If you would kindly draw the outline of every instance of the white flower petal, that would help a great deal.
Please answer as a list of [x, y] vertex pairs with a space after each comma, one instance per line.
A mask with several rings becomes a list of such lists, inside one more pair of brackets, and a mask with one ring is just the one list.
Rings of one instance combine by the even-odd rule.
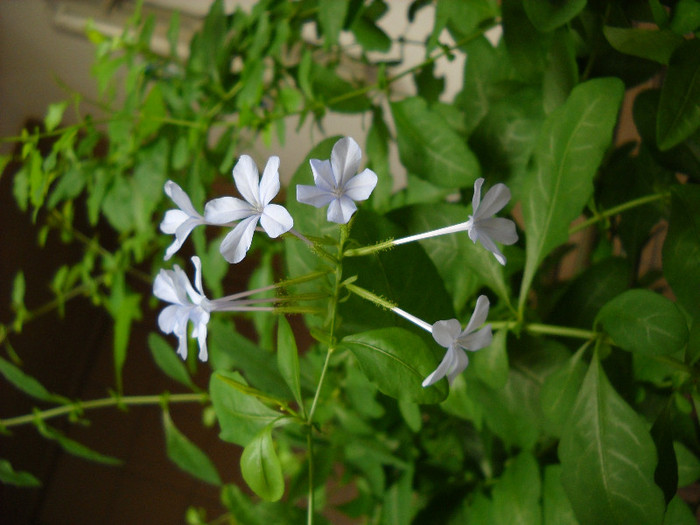
[[459, 335], [465, 335], [472, 332], [486, 321], [488, 315], [490, 303], [486, 295], [480, 295], [477, 300], [473, 313], [464, 331]]
[[197, 336], [199, 347], [199, 353], [198, 357], [200, 361], [206, 362], [208, 360], [207, 337], [207, 326], [206, 321], [198, 326], [198, 331]]
[[481, 199], [481, 188], [484, 182], [484, 178], [478, 178], [474, 184], [474, 192], [472, 200], [473, 213], [475, 214], [479, 207]]
[[432, 385], [444, 377], [447, 373], [454, 365], [456, 359], [455, 352], [456, 351], [453, 347], [449, 347], [443, 359], [436, 369], [422, 382], [422, 386], [425, 387]]
[[372, 171], [366, 168], [364, 171], [348, 180], [344, 188], [344, 194], [355, 201], [364, 201], [369, 197], [376, 186], [378, 181], [377, 175]]
[[290, 214], [283, 206], [274, 204], [268, 204], [265, 208], [260, 218], [261, 225], [270, 238], [275, 238], [293, 228], [293, 220]]
[[461, 328], [459, 321], [455, 319], [448, 320], [441, 320], [433, 324], [432, 329], [432, 334], [435, 341], [441, 346], [448, 348], [452, 346], [454, 342], [460, 334]]
[[506, 265], [506, 258], [491, 239], [486, 235], [482, 235], [477, 231], [479, 240], [485, 249], [493, 253], [496, 258], [501, 265]]
[[164, 184], [164, 190], [167, 196], [171, 198], [176, 205], [187, 214], [190, 216], [200, 216], [198, 212], [194, 208], [189, 197], [179, 185], [174, 182], [169, 180]]
[[469, 361], [467, 354], [461, 350], [455, 349], [454, 355], [454, 359], [451, 367], [447, 374], [448, 381], [451, 386], [456, 377], [467, 368]]
[[159, 273], [154, 280], [153, 291], [154, 296], [164, 301], [176, 304], [181, 304], [174, 283], [172, 271], [161, 269]]
[[489, 324], [476, 332], [468, 334], [458, 338], [457, 342], [464, 350], [475, 351], [482, 349], [490, 345], [493, 337], [492, 334], [491, 325]]
[[493, 216], [496, 213], [506, 206], [511, 197], [510, 189], [504, 184], [500, 183], [493, 186], [486, 194], [476, 210], [474, 210], [474, 216], [477, 220]]
[[357, 173], [361, 160], [361, 150], [358, 144], [350, 137], [345, 137], [337, 141], [332, 150], [331, 155], [331, 161], [332, 171], [335, 177], [337, 187], [342, 189], [348, 180]]
[[255, 206], [260, 206], [259, 197], [259, 175], [257, 167], [253, 159], [247, 155], [242, 155], [234, 167], [233, 172], [233, 176], [237, 189], [248, 203]]
[[226, 224], [249, 217], [257, 212], [255, 208], [250, 204], [240, 199], [228, 196], [214, 199], [208, 202], [205, 207], [205, 216], [206, 221], [212, 224], [219, 225]]
[[297, 201], [304, 204], [308, 204], [318, 208], [328, 205], [333, 200], [336, 198], [332, 193], [316, 186], [304, 185], [297, 185]]
[[166, 212], [162, 221], [159, 226], [161, 231], [166, 234], [174, 234], [179, 227], [181, 225], [191, 216], [179, 209], [173, 209]]
[[491, 218], [481, 219], [478, 224], [479, 236], [485, 235], [495, 241], [505, 245], [513, 245], [518, 239], [515, 224], [512, 220], [498, 217], [489, 217]]
[[230, 263], [234, 264], [240, 262], [245, 256], [251, 244], [256, 225], [259, 219], [258, 214], [245, 219], [238, 223], [232, 231], [225, 237], [220, 246], [220, 252], [225, 259]]
[[186, 326], [189, 314], [188, 307], [184, 307], [180, 305], [169, 305], [161, 311], [158, 317], [158, 325], [161, 331], [167, 334], [173, 333], [182, 326]]
[[276, 156], [271, 156], [268, 160], [261, 179], [259, 189], [259, 197], [260, 201], [263, 206], [267, 205], [276, 196], [280, 189], [279, 171], [280, 159]]
[[310, 164], [315, 184], [318, 188], [332, 193], [337, 187], [336, 181], [333, 174], [330, 161], [326, 160], [310, 159]]

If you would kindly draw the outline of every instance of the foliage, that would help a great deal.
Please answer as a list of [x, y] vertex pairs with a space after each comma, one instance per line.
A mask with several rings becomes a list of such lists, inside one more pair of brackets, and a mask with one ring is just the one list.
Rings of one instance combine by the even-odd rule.
[[[0, 168], [14, 165], [13, 190], [17, 204], [36, 225], [41, 244], [50, 235], [83, 246], [82, 260], [63, 264], [49, 283], [56, 299], [33, 311], [23, 303], [28, 284], [19, 272], [9, 302], [15, 315], [0, 327], [6, 357], [0, 360], [2, 378], [42, 405], [31, 414], [0, 420], [0, 430], [28, 423], [73, 454], [112, 465], [119, 461], [83, 446], [48, 426], [44, 420], [64, 413], [77, 420], [99, 407], [161, 403], [167, 455], [184, 471], [221, 489], [221, 502], [233, 523], [297, 522], [306, 507], [308, 522], [324, 522], [325, 489], [340, 464], [357, 497], [338, 511], [370, 523], [692, 523], [691, 511], [677, 491], [700, 478], [697, 411], [700, 346], [700, 41], [700, 2], [586, 2], [413, 0], [406, 14], [409, 21], [427, 11], [434, 12], [434, 26], [421, 45], [426, 59], [412, 67], [389, 51], [417, 44], [384, 31], [388, 0], [261, 0], [249, 11], [226, 12], [216, 0], [184, 59], [177, 54], [179, 18], [174, 15], [168, 31], [170, 52], [161, 56], [150, 49], [155, 21], [137, 10], [122, 34], [111, 38], [87, 28], [97, 53], [93, 70], [101, 96], [95, 101], [78, 94], [48, 107], [42, 129], [23, 130], [13, 156], [0, 158]], [[153, 322], [149, 288], [161, 268], [168, 238], [157, 229], [171, 203], [162, 188], [171, 179], [189, 195], [198, 214], [254, 139], [284, 142], [288, 123], [320, 129], [336, 112], [360, 116], [367, 125], [366, 163], [380, 178], [374, 192], [346, 225], [326, 222], [326, 211], [296, 202], [295, 186], [313, 182], [308, 159], [328, 159], [338, 136], [319, 139], [290, 181], [286, 205], [303, 240], [288, 232], [280, 242], [258, 234], [252, 244], [260, 259], [249, 286], [276, 293], [238, 300], [242, 311], [214, 314], [208, 326], [209, 362], [183, 364], [175, 354], [175, 340], [151, 333], [148, 342], [155, 363], [186, 394], [124, 397], [123, 373], [135, 323]], [[114, 319], [114, 392], [106, 399], [75, 401], [50, 391], [22, 369], [12, 335], [31, 328], [34, 318], [83, 295]], [[424, 388], [420, 383], [441, 361], [443, 349], [425, 332], [391, 311], [396, 307], [428, 322], [457, 317], [464, 326], [480, 294], [490, 298], [493, 343], [471, 356], [469, 367], [453, 381]], [[462, 231], [396, 247], [387, 241], [468, 221], [474, 181], [508, 184], [513, 198], [504, 215], [516, 216], [520, 240], [504, 248], [506, 267]], [[216, 418], [221, 438], [241, 454], [240, 469], [253, 497], [221, 477], [213, 461], [174, 425], [168, 405], [195, 401]], [[202, 260], [205, 289], [223, 297], [230, 268], [217, 252], [220, 240], [196, 230], [188, 241]], [[466, 56], [459, 93], [448, 98], [435, 62], [456, 66]], [[1, 482], [35, 487], [41, 480], [2, 459]], [[659, 266], [649, 271], [643, 263], [660, 230], [667, 230]], [[392, 151], [407, 172], [407, 185], [394, 192]], [[633, 143], [619, 144], [615, 130], [634, 125], [639, 135]], [[250, 340], [236, 331], [235, 318], [250, 320], [258, 335]], [[633, 123], [620, 112], [624, 97], [633, 103]], [[574, 246], [571, 234], [584, 231], [589, 247]], [[250, 307], [267, 296], [275, 314]], [[413, 80], [414, 93], [396, 89], [398, 79]], [[197, 385], [195, 367], [203, 368], [209, 384]], [[63, 125], [66, 111], [75, 112], [76, 124]], [[565, 262], [573, 250], [578, 264], [573, 270]], [[39, 147], [44, 138], [53, 140], [48, 152]]]

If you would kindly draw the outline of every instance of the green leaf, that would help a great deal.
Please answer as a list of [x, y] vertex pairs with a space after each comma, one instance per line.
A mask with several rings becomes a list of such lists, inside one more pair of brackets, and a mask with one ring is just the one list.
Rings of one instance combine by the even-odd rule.
[[375, 51], [385, 53], [390, 50], [392, 43], [391, 38], [372, 20], [365, 16], [360, 16], [355, 20], [350, 28], [354, 35], [357, 41], [362, 47], [365, 52], [370, 51]]
[[686, 446], [676, 440], [673, 444], [674, 452], [675, 452], [678, 469], [678, 487], [685, 487], [697, 481], [700, 477], [700, 461]]
[[44, 124], [47, 132], [52, 132], [61, 122], [65, 111], [69, 102], [63, 101], [57, 103], [49, 104], [46, 116], [44, 120]]
[[603, 371], [598, 359], [594, 358], [589, 368], [570, 419], [570, 424], [562, 436], [559, 447], [559, 456], [562, 467], [561, 479], [577, 518], [582, 525], [599, 524], [603, 516], [606, 523], [624, 525], [632, 523], [654, 525], [662, 522], [664, 507], [663, 495], [654, 482], [654, 473], [657, 461], [655, 448], [646, 423], [613, 389]]
[[240, 462], [243, 477], [252, 490], [260, 497], [267, 501], [278, 501], [284, 493], [284, 479], [279, 458], [275, 450], [271, 435], [272, 425], [268, 425], [244, 448]]
[[341, 344], [352, 352], [364, 373], [384, 393], [397, 399], [404, 399], [423, 404], [440, 402], [446, 398], [448, 392], [446, 381], [441, 381], [427, 388], [421, 386], [422, 381], [433, 372], [439, 363], [434, 354], [418, 336], [402, 328], [394, 327], [383, 329], [373, 330], [345, 337]]
[[410, 525], [411, 522], [413, 502], [413, 494], [412, 485], [414, 476], [412, 470], [403, 474], [396, 483], [392, 484], [386, 491], [382, 499], [381, 516], [381, 525]]
[[627, 290], [609, 302], [600, 310], [597, 319], [616, 344], [626, 350], [647, 355], [670, 355], [682, 349], [687, 341], [688, 337], [687, 325], [683, 316], [673, 302], [659, 294], [643, 289]]
[[120, 393], [122, 389], [122, 369], [126, 360], [132, 322], [141, 318], [140, 302], [142, 298], [140, 294], [128, 291], [123, 272], [115, 275], [110, 297], [106, 303], [107, 308], [114, 320], [114, 338], [113, 355], [117, 388]]
[[41, 486], [41, 482], [33, 475], [25, 471], [15, 471], [9, 461], [0, 458], [0, 482], [21, 487], [37, 487]]
[[66, 398], [51, 393], [34, 378], [26, 374], [20, 369], [13, 364], [0, 357], [0, 373], [7, 381], [26, 394], [41, 401], [64, 403], [68, 401]]
[[91, 461], [108, 465], [121, 465], [123, 460], [97, 452], [82, 444], [74, 440], [67, 437], [57, 430], [50, 427], [42, 421], [36, 424], [39, 431], [45, 438], [57, 441], [60, 446], [67, 452], [78, 457]]
[[542, 81], [544, 111], [548, 114], [565, 102], [571, 91], [579, 83], [579, 76], [578, 65], [576, 61], [576, 46], [575, 33], [567, 28], [562, 28], [557, 30], [549, 48], [547, 64]]
[[603, 305], [628, 289], [630, 278], [630, 272], [629, 263], [621, 257], [611, 257], [602, 260], [590, 266], [573, 280], [552, 308], [552, 316], [548, 321], [553, 324], [581, 327], [587, 329], [592, 326], [599, 311]]
[[279, 315], [278, 324], [277, 353], [277, 361], [280, 372], [299, 406], [303, 408], [303, 400], [301, 392], [298, 351], [294, 334], [288, 322], [285, 317]]
[[513, 65], [521, 75], [531, 83], [535, 83], [540, 80], [547, 64], [547, 52], [549, 48], [552, 35], [538, 30], [532, 23], [526, 14], [522, 0], [502, 0], [503, 39]]
[[414, 174], [438, 186], [452, 188], [465, 187], [473, 184], [480, 174], [480, 168], [476, 158], [467, 145], [465, 140], [455, 133], [439, 115], [431, 111], [426, 102], [421, 97], [410, 97], [390, 104], [397, 131], [397, 140], [401, 162]]
[[661, 64], [668, 64], [675, 49], [684, 42], [683, 37], [670, 31], [642, 29], [638, 28], [625, 28], [605, 26], [603, 30], [605, 37], [613, 48], [623, 53], [655, 61]]
[[217, 370], [235, 368], [244, 376], [248, 384], [264, 390], [270, 394], [282, 398], [287, 398], [289, 391], [276, 365], [273, 352], [262, 348], [236, 330], [234, 324], [218, 319], [211, 319], [209, 325], [210, 359], [213, 367]]
[[370, 198], [370, 202], [375, 210], [380, 210], [385, 209], [388, 205], [393, 189], [393, 180], [389, 160], [389, 146], [391, 134], [387, 125], [384, 119], [384, 113], [381, 106], [376, 106], [373, 110], [372, 119], [372, 123], [367, 134], [365, 149], [367, 157], [368, 168], [372, 169], [377, 174], [378, 182]]
[[572, 508], [561, 482], [561, 465], [547, 465], [544, 469], [544, 478], [542, 499], [543, 501], [543, 525], [578, 525]]
[[586, 373], [586, 368], [582, 360], [585, 345], [569, 359], [564, 366], [547, 377], [543, 383], [540, 395], [540, 402], [545, 418], [545, 429], [554, 436], [559, 437], [567, 429], [570, 415], [576, 402], [580, 388]]
[[328, 48], [338, 43], [338, 38], [343, 27], [349, 4], [349, 0], [337, 0], [330, 2], [320, 2], [318, 8], [318, 20], [325, 38], [324, 45]]
[[225, 377], [246, 385], [245, 381], [239, 373], [219, 371], [212, 375], [210, 381], [210, 393], [214, 409], [221, 429], [220, 436], [222, 440], [244, 446], [251, 441], [260, 430], [280, 417], [279, 413], [270, 408], [254, 397], [243, 392], [226, 382]]
[[215, 466], [207, 455], [176, 428], [167, 410], [163, 410], [163, 423], [165, 435], [167, 455], [177, 466], [194, 477], [213, 485], [221, 485], [221, 480]]
[[174, 380], [192, 389], [196, 388], [184, 363], [177, 355], [173, 348], [161, 337], [154, 333], [150, 333], [148, 339], [148, 343], [151, 354], [158, 367], [168, 376]]
[[564, 2], [553, 0], [523, 0], [523, 4], [528, 17], [535, 27], [541, 31], [545, 32], [550, 31], [568, 22], [581, 12], [587, 4], [586, 0], [569, 0]]
[[365, 111], [371, 108], [371, 104], [369, 98], [365, 95], [363, 90], [342, 78], [337, 74], [335, 69], [323, 65], [316, 62], [311, 62], [311, 74], [312, 88], [318, 101], [328, 106], [329, 109], [343, 113], [356, 113]]
[[72, 199], [78, 196], [85, 186], [86, 182], [85, 174], [79, 165], [73, 165], [60, 175], [57, 182], [52, 191], [47, 204], [48, 208], [54, 208], [59, 202]]
[[523, 309], [536, 271], [540, 263], [550, 251], [567, 240], [570, 221], [577, 217], [593, 192], [593, 178], [610, 143], [624, 89], [623, 84], [616, 78], [602, 78], [588, 81], [575, 87], [566, 103], [548, 116], [543, 127], [533, 155], [534, 168], [527, 178], [522, 189], [523, 212], [526, 236], [526, 260], [519, 301], [519, 310]]
[[677, 494], [671, 501], [668, 506], [663, 523], [663, 525], [697, 525], [697, 520], [687, 503]]
[[700, 2], [697, 0], [679, 0], [673, 8], [673, 15], [670, 26], [673, 31], [680, 35], [684, 35], [700, 28]]
[[493, 389], [503, 388], [507, 384], [509, 374], [508, 359], [506, 345], [507, 331], [501, 330], [494, 334], [491, 344], [486, 348], [470, 355], [470, 366], [478, 379]]
[[494, 523], [511, 524], [535, 524], [541, 522], [541, 510], [539, 501], [541, 494], [541, 482], [538, 463], [530, 452], [522, 452], [508, 463], [504, 472], [493, 488], [492, 495], [494, 506]]
[[700, 301], [698, 301], [698, 290], [700, 290], [700, 273], [697, 268], [697, 263], [700, 259], [700, 187], [693, 185], [684, 185], [672, 187], [671, 212], [667, 234], [663, 249], [663, 272], [679, 303], [694, 316], [696, 320], [700, 320]]
[[661, 151], [667, 150], [683, 141], [695, 132], [700, 125], [700, 40], [693, 39], [686, 41], [676, 49], [671, 58], [662, 89], [660, 98], [656, 132], [658, 146]]

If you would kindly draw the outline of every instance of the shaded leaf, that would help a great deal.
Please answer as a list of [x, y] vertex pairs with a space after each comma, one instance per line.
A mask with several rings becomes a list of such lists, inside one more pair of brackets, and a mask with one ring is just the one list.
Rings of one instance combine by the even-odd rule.
[[647, 355], [670, 355], [682, 349], [688, 338], [688, 329], [684, 318], [674, 303], [659, 294], [644, 289], [634, 289], [626, 291], [607, 303], [599, 312], [597, 319], [616, 344], [626, 350]]
[[654, 482], [654, 472], [657, 462], [654, 444], [648, 432], [646, 422], [613, 390], [596, 357], [589, 368], [570, 419], [571, 423], [563, 434], [559, 447], [559, 456], [562, 467], [561, 479], [577, 518], [583, 525], [599, 523], [603, 516], [607, 523], [624, 525], [631, 523], [655, 525], [661, 522], [664, 510], [663, 494]]
[[280, 417], [279, 413], [264, 404], [253, 396], [246, 394], [227, 383], [224, 379], [229, 378], [242, 384], [246, 384], [242, 376], [235, 372], [227, 372], [219, 371], [212, 375], [210, 381], [210, 393], [213, 406], [221, 429], [220, 436], [222, 440], [235, 443], [242, 446], [247, 444], [266, 426]]
[[158, 367], [168, 376], [174, 380], [194, 390], [195, 386], [183, 362], [177, 355], [173, 348], [161, 337], [154, 333], [150, 333], [148, 339], [148, 343], [151, 354]]
[[679, 303], [698, 320], [700, 320], [700, 300], [698, 300], [698, 290], [700, 290], [700, 273], [696, 264], [700, 259], [700, 187], [693, 185], [676, 186], [672, 189], [671, 212], [667, 236], [663, 248], [663, 272]]
[[439, 363], [434, 354], [418, 336], [401, 328], [395, 327], [369, 331], [345, 337], [341, 344], [352, 352], [366, 375], [384, 393], [397, 399], [404, 399], [419, 403], [438, 403], [447, 397], [447, 385], [445, 380], [426, 388], [421, 386], [422, 381], [436, 368]]
[[541, 522], [541, 510], [539, 501], [542, 489], [538, 463], [530, 452], [522, 452], [508, 463], [504, 472], [493, 488], [492, 495], [494, 506], [494, 523], [511, 524], [533, 524]]
[[167, 456], [181, 469], [193, 476], [212, 485], [221, 485], [221, 480], [217, 471], [210, 459], [205, 453], [176, 428], [167, 410], [163, 410], [163, 423], [165, 435]]
[[281, 374], [299, 406], [303, 408], [303, 399], [301, 393], [298, 351], [294, 334], [288, 322], [285, 317], [280, 316], [278, 320], [277, 355], [277, 362]]
[[586, 0], [571, 0], [563, 2], [550, 0], [523, 0], [523, 5], [529, 19], [538, 30], [545, 32], [550, 31], [568, 22], [581, 12], [586, 5]]
[[666, 150], [680, 143], [697, 130], [700, 125], [700, 40], [694, 39], [686, 41], [676, 49], [671, 58], [662, 89], [657, 120], [656, 134], [659, 149]]
[[9, 461], [0, 458], [0, 482], [21, 487], [36, 487], [41, 486], [41, 482], [33, 475], [25, 471], [15, 471]]

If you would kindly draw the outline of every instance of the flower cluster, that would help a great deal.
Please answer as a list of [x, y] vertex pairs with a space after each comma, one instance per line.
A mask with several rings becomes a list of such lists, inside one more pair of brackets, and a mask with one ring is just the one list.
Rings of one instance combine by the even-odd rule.
[[[314, 244], [293, 229], [294, 219], [283, 206], [271, 203], [280, 190], [279, 169], [280, 161], [276, 156], [270, 157], [261, 176], [252, 158], [243, 154], [234, 167], [233, 180], [242, 198], [227, 196], [214, 199], [206, 203], [202, 215], [195, 209], [188, 195], [173, 181], [166, 182], [164, 190], [178, 208], [167, 211], [160, 227], [162, 231], [175, 237], [165, 254], [166, 261], [179, 250], [195, 227], [208, 225], [232, 228], [220, 244], [220, 253], [231, 265], [240, 262], [249, 251], [255, 231], [261, 229], [272, 239], [289, 232], [310, 244]], [[173, 270], [161, 270], [154, 283], [153, 292], [156, 297], [171, 304], [163, 309], [158, 319], [160, 329], [165, 333], [176, 335], [179, 340], [177, 353], [184, 359], [187, 355], [187, 328], [190, 321], [193, 326], [191, 336], [199, 341], [199, 359], [207, 360], [207, 324], [213, 311], [227, 311], [276, 310], [276, 298], [250, 299], [252, 295], [275, 288], [275, 285], [211, 300], [203, 293], [201, 261], [194, 255], [195, 277], [193, 286], [180, 266], [175, 265]], [[319, 208], [327, 206], [327, 221], [346, 225], [357, 210], [356, 202], [368, 200], [377, 183], [377, 175], [368, 169], [359, 172], [362, 154], [357, 142], [346, 136], [334, 145], [329, 160], [310, 159], [310, 165], [315, 185], [297, 185], [296, 192], [297, 201]], [[475, 351], [490, 345], [492, 338], [491, 325], [484, 325], [489, 312], [489, 299], [483, 295], [477, 299], [474, 311], [464, 331], [457, 319], [440, 320], [431, 325], [396, 307], [392, 311], [431, 333], [435, 341], [447, 349], [442, 362], [422, 383], [425, 388], [446, 377], [450, 383], [469, 365], [466, 351]], [[387, 242], [385, 246], [398, 245], [442, 235], [465, 231], [474, 243], [478, 241], [504, 266], [507, 260], [495, 243], [514, 244], [518, 238], [513, 221], [495, 216], [510, 201], [510, 192], [504, 184], [496, 184], [480, 199], [484, 179], [480, 178], [474, 183], [473, 212], [466, 222]]]

